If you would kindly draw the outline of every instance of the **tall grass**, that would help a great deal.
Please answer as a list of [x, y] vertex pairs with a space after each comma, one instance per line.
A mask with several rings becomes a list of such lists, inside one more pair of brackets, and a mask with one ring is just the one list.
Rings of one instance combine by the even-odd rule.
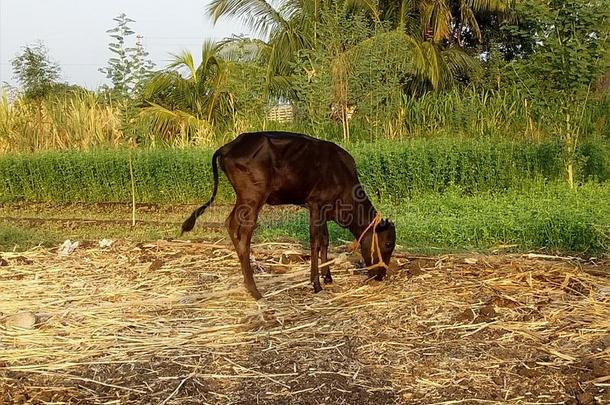
[[[319, 117], [302, 117], [298, 113], [295, 122], [280, 124], [240, 110], [240, 118], [229, 127], [205, 128], [192, 136], [182, 130], [161, 134], [154, 131], [149, 118], [142, 114], [138, 106], [132, 103], [106, 103], [93, 93], [79, 93], [74, 95], [36, 101], [19, 99], [11, 104], [5, 94], [0, 99], [0, 152], [27, 152], [47, 150], [114, 148], [124, 146], [131, 142], [144, 146], [208, 146], [224, 142], [244, 130], [276, 129], [294, 130], [333, 140], [340, 140], [344, 137], [341, 123], [331, 121], [326, 111], [319, 111]], [[355, 141], [398, 140], [438, 137], [445, 138], [489, 138], [511, 140], [543, 141], [562, 138], [557, 123], [565, 123], [567, 114], [580, 110], [585, 112], [578, 124], [580, 131], [587, 138], [610, 138], [610, 95], [593, 95], [583, 105], [573, 106], [564, 100], [541, 99], [513, 88], [496, 91], [468, 88], [464, 90], [456, 89], [443, 93], [431, 93], [419, 98], [404, 98], [399, 105], [389, 107], [373, 116], [363, 116], [356, 111], [350, 123], [351, 139]]]
[[[347, 147], [356, 159], [361, 179], [372, 196], [378, 194], [384, 199], [398, 201], [422, 193], [458, 190], [465, 195], [484, 191], [499, 192], [511, 189], [525, 189], [537, 184], [564, 181], [563, 149], [559, 142], [553, 141], [538, 144], [485, 140], [434, 139], [403, 142], [386, 142], [351, 144]], [[129, 150], [69, 151], [55, 151], [33, 154], [4, 155], [0, 157], [0, 200], [57, 201], [83, 201], [87, 202], [130, 201]], [[137, 202], [199, 202], [207, 197], [212, 188], [211, 157], [214, 149], [137, 149], [132, 154]], [[581, 143], [576, 153], [579, 166], [577, 182], [610, 180], [610, 150], [602, 143]], [[232, 201], [232, 189], [221, 175], [223, 184], [220, 188], [219, 201]]]
[[101, 146], [108, 147], [115, 147], [125, 144], [122, 127], [122, 118], [117, 108], [101, 104], [95, 94], [80, 93], [69, 97], [31, 101], [20, 99], [11, 104], [5, 94], [0, 100], [0, 152], [21, 151], [35, 151], [53, 149], [88, 149]]
[[579, 124], [583, 132], [589, 136], [607, 136], [610, 132], [610, 123], [607, 118], [610, 107], [610, 98], [606, 95], [599, 95], [586, 102], [584, 106], [573, 104], [565, 100], [540, 98], [512, 88], [500, 91], [478, 91], [471, 89], [463, 93], [454, 90], [446, 95], [430, 94], [419, 100], [408, 100], [410, 115], [409, 120], [409, 131], [414, 137], [423, 136], [432, 132], [456, 136], [467, 136], [500, 137], [505, 139], [538, 141], [559, 137], [556, 123], [565, 122], [566, 112], [576, 116], [576, 109], [586, 108], [587, 113]]
[[[601, 137], [610, 140], [610, 93], [594, 94], [585, 101], [570, 100], [533, 95], [524, 90], [513, 87], [500, 90], [479, 89], [474, 87], [463, 89], [455, 89], [445, 92], [433, 92], [418, 98], [404, 97], [400, 103], [376, 111], [374, 115], [364, 115], [356, 110], [350, 123], [350, 139], [369, 141], [384, 139], [394, 140], [439, 137], [462, 138], [495, 138], [509, 140], [526, 140], [539, 142], [551, 139], [561, 138], [559, 124], [565, 123], [567, 113], [575, 117], [583, 111], [582, 120], [576, 123], [587, 138]], [[333, 124], [327, 119], [320, 119], [307, 122], [295, 122], [293, 128], [338, 140], [342, 135], [341, 125], [337, 123]]]

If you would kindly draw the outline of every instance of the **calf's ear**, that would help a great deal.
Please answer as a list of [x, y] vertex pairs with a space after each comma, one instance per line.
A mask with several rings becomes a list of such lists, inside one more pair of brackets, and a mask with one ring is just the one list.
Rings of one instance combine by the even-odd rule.
[[386, 219], [382, 219], [379, 223], [376, 228], [376, 231], [380, 232], [386, 229], [392, 225], [393, 225], [390, 221]]

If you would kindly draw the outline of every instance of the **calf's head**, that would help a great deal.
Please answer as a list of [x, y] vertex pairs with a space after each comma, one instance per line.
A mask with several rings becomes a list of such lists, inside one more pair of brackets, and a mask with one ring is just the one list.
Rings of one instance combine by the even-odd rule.
[[386, 274], [386, 269], [390, 262], [390, 259], [395, 247], [396, 239], [395, 225], [390, 221], [384, 219], [380, 221], [376, 227], [367, 231], [362, 240], [361, 245], [361, 253], [368, 268], [372, 266], [369, 270], [369, 277], [373, 277], [377, 280], [382, 280]]

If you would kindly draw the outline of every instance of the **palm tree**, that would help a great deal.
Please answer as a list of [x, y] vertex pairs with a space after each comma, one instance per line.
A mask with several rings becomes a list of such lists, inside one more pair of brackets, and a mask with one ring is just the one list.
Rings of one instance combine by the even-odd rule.
[[[505, 16], [514, 0], [380, 0], [377, 4], [377, 10], [370, 12], [374, 15], [380, 15], [384, 21], [391, 23], [397, 31], [405, 33], [411, 42], [419, 42], [419, 47], [424, 53], [424, 62], [420, 74], [434, 89], [449, 88], [459, 78], [471, 76], [479, 72], [478, 60], [469, 55], [467, 47], [473, 46], [482, 39], [481, 23], [487, 23], [491, 17]], [[418, 85], [425, 87], [425, 82]]]
[[[209, 16], [216, 22], [221, 18], [241, 18], [254, 34], [261, 37], [253, 42], [258, 46], [257, 60], [266, 66], [267, 96], [279, 98], [284, 97], [290, 98], [293, 94], [290, 83], [290, 77], [293, 73], [293, 63], [299, 51], [312, 47], [312, 40], [308, 28], [309, 20], [306, 13], [307, 7], [302, 6], [308, 1], [289, 0], [282, 3], [280, 7], [275, 7], [271, 2], [264, 0], [212, 0], [208, 6], [207, 11]], [[238, 38], [224, 42], [238, 41], [242, 39]]]
[[234, 112], [235, 101], [233, 96], [227, 89], [228, 69], [226, 63], [219, 55], [220, 46], [213, 42], [205, 42], [202, 47], [202, 54], [201, 61], [197, 66], [192, 54], [186, 51], [178, 55], [174, 55], [173, 61], [166, 69], [156, 73], [146, 85], [144, 91], [144, 97], [148, 105], [143, 110], [143, 114], [151, 117], [155, 128], [160, 134], [171, 135], [177, 132], [190, 138], [196, 134], [208, 134], [214, 126], [224, 123]]
[[[410, 67], [403, 73], [409, 77], [403, 89], [408, 94], [421, 94], [429, 90], [449, 88], [459, 81], [477, 74], [480, 70], [479, 61], [465, 50], [465, 46], [470, 46], [481, 39], [480, 21], [506, 11], [511, 0], [285, 0], [280, 2], [263, 0], [213, 0], [208, 7], [208, 13], [215, 22], [224, 17], [241, 19], [258, 37], [258, 60], [267, 67], [267, 95], [295, 100], [292, 84], [293, 77], [304, 73], [295, 69], [299, 55], [310, 53], [324, 54], [329, 61], [327, 66], [332, 73], [330, 90], [332, 110], [339, 112], [344, 129], [344, 137], [349, 138], [348, 114], [350, 94], [349, 83], [354, 62], [367, 60], [367, 53], [377, 46], [381, 47], [400, 39], [405, 61], [403, 65]], [[370, 24], [374, 28], [370, 37], [357, 44], [337, 43], [338, 34], [323, 38], [320, 33], [330, 19], [348, 18], [362, 12], [369, 16]], [[317, 71], [312, 62], [312, 72]], [[388, 26], [392, 28], [393, 32], [388, 32]], [[308, 77], [313, 74], [307, 70]]]
[[515, 0], [402, 0], [398, 1], [392, 0], [379, 0], [377, 13], [383, 15], [384, 20], [393, 22], [396, 26], [406, 30], [409, 34], [438, 43], [457, 44], [461, 47], [465, 45], [463, 41], [465, 34], [480, 42], [482, 36], [480, 23], [482, 19], [494, 15], [504, 15]]
[[476, 61], [463, 52], [464, 37], [481, 40], [480, 18], [506, 12], [512, 0], [292, 0], [285, 0], [275, 7], [273, 2], [264, 0], [213, 0], [208, 7], [208, 13], [215, 22], [224, 17], [241, 19], [257, 35], [263, 38], [259, 42], [259, 60], [266, 65], [269, 93], [290, 94], [290, 78], [298, 51], [324, 46], [324, 41], [319, 41], [318, 27], [322, 22], [323, 11], [347, 15], [355, 10], [366, 11], [370, 16], [373, 24], [388, 23], [404, 34], [405, 41], [417, 45], [412, 48], [418, 55], [405, 55], [420, 62], [418, 76], [426, 83], [420, 83], [422, 88], [427, 82], [434, 88], [443, 88], [451, 85], [457, 77], [466, 76], [478, 70]]

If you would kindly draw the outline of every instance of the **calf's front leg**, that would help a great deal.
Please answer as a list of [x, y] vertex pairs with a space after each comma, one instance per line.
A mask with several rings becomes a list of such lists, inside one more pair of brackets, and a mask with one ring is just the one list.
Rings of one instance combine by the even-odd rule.
[[311, 269], [310, 280], [313, 285], [314, 293], [319, 293], [322, 289], [320, 284], [318, 262], [320, 247], [320, 233], [321, 224], [319, 208], [315, 205], [310, 207], [310, 234], [311, 256]]

